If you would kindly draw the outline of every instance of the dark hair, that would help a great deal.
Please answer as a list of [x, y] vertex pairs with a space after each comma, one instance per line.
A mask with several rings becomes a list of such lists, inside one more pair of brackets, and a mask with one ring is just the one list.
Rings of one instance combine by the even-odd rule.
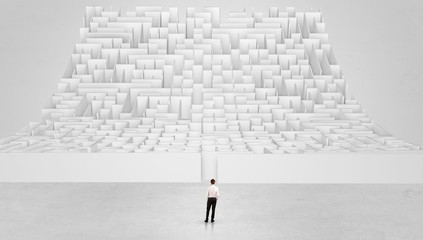
[[210, 183], [211, 181], [211, 184], [215, 184], [215, 179], [211, 179]]

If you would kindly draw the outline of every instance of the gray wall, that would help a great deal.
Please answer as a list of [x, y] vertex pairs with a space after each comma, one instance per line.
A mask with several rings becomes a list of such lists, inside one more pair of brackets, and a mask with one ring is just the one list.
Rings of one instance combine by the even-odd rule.
[[[340, 0], [334, 1], [323, 0], [309, 1], [305, 0], [287, 1], [280, 0], [238, 1], [217, 0], [213, 1], [187, 0], [168, 1], [160, 1], [163, 7], [176, 6], [183, 8], [190, 6], [221, 6], [222, 11], [239, 10], [245, 7], [254, 7], [256, 11], [267, 11], [268, 6], [277, 6], [283, 8], [293, 5], [299, 11], [306, 11], [310, 9], [322, 9], [330, 41], [352, 92], [372, 119], [392, 134], [415, 144], [423, 145], [423, 106], [423, 81], [420, 77], [423, 72], [423, 62], [420, 58], [423, 54], [423, 27], [419, 24], [423, 23], [423, 2], [419, 0], [395, 1]], [[38, 121], [40, 117], [40, 109], [48, 102], [51, 95], [56, 89], [57, 80], [62, 76], [74, 46], [79, 40], [79, 30], [86, 5], [99, 5], [109, 8], [126, 10], [135, 10], [135, 6], [145, 6], [154, 3], [150, 1], [85, 1], [81, 0], [63, 1], [43, 0], [39, 1], [17, 0], [15, 1], [0, 1], [0, 137], [4, 137], [13, 133], [31, 121]]]

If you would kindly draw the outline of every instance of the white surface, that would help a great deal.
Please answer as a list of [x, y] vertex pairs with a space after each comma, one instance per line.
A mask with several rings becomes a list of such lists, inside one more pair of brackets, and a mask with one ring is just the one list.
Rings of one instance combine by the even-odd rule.
[[210, 179], [216, 179], [218, 178], [217, 167], [218, 162], [217, 158], [217, 154], [213, 152], [202, 152], [201, 155], [201, 170], [202, 182], [210, 182]]
[[423, 183], [423, 153], [417, 153], [412, 154], [402, 153], [398, 153], [382, 154], [384, 153], [327, 154], [267, 154], [263, 155], [255, 154], [218, 154], [218, 164], [219, 182], [230, 183]]
[[150, 153], [128, 154], [76, 154], [40, 153], [36, 154], [20, 153], [11, 154], [0, 154], [0, 182], [201, 182], [207, 182], [212, 178], [217, 179], [219, 183], [423, 183], [423, 153], [417, 153], [412, 154], [396, 153], [384, 154], [380, 153], [340, 154], [251, 154], [210, 154], [201, 159], [201, 153]]
[[[423, 101], [423, 86], [422, 82], [423, 68], [420, 59], [423, 48], [421, 38], [423, 34], [421, 14], [423, 10], [423, 2], [419, 0], [393, 1], [378, 0], [369, 2], [365, 0], [349, 1], [306, 0], [284, 1], [275, 0], [253, 1], [234, 1], [216, 0], [211, 4], [218, 6], [224, 11], [253, 7], [257, 11], [263, 11], [270, 6], [286, 7], [291, 6], [303, 11], [322, 8], [329, 38], [339, 62], [353, 93], [373, 120], [394, 135], [416, 144], [423, 145], [423, 110], [417, 105]], [[85, 5], [100, 5], [117, 9], [121, 7], [123, 11], [130, 10], [135, 6], [143, 4], [157, 4], [131, 0], [125, 1], [107, 0], [41, 1], [18, 0], [0, 2], [0, 27], [2, 31], [0, 38], [0, 110], [1, 114], [0, 137], [11, 135], [30, 121], [38, 121], [41, 115], [40, 111], [56, 88], [67, 64], [74, 45], [79, 39], [79, 29]], [[183, 1], [163, 1], [159, 4], [164, 7], [175, 6], [182, 8], [189, 6], [204, 6], [212, 3], [206, 1], [187, 0]]]
[[342, 184], [327, 185], [275, 184], [218, 184], [221, 198], [217, 201], [215, 223], [204, 223], [206, 202], [205, 195], [208, 184], [161, 183], [157, 184], [119, 183], [78, 184], [58, 183], [32, 183], [0, 184], [0, 235], [2, 240], [73, 240], [78, 239], [101, 240], [161, 240], [165, 239], [180, 240], [201, 240], [205, 239], [228, 240], [274, 240], [278, 239], [301, 240], [418, 240], [423, 239], [423, 185], [364, 185]]
[[356, 99], [352, 97], [326, 33], [322, 11], [297, 11], [294, 7], [286, 8], [270, 7], [263, 12], [240, 9], [223, 14], [218, 7], [189, 8], [185, 9], [140, 6], [126, 12], [87, 6], [83, 20], [83, 26], [80, 30], [80, 43], [76, 44], [63, 78], [59, 80], [58, 89], [51, 98], [50, 104], [42, 109], [43, 120], [39, 123], [30, 122], [25, 129], [5, 139], [0, 139], [0, 152], [90, 152], [117, 152], [121, 153], [154, 151], [185, 152], [213, 151], [222, 152], [287, 153], [308, 153], [316, 151], [357, 152], [404, 150], [415, 150], [419, 147], [392, 137], [369, 118]]
[[0, 154], [0, 182], [200, 182], [201, 178], [201, 167], [200, 154], [196, 153], [153, 153], [131, 154], [68, 154], [53, 153], [49, 154], [33, 154], [29, 153], [21, 154], [12, 154]]

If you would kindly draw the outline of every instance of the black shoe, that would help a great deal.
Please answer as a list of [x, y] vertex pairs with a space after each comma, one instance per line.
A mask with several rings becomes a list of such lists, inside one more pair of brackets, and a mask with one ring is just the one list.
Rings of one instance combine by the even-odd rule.
[[[208, 219], [206, 219], [203, 221], [207, 223], [208, 221]], [[214, 221], [213, 219], [212, 221]]]
[[215, 222], [215, 220], [211, 220], [211, 222]]

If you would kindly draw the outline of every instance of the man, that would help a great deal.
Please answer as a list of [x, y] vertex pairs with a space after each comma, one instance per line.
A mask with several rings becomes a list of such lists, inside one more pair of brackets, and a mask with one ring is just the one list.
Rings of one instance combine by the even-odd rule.
[[215, 186], [215, 180], [213, 179], [211, 179], [211, 186], [208, 187], [207, 192], [207, 206], [206, 217], [205, 222], [208, 222], [210, 207], [212, 208], [211, 221], [212, 222], [214, 222], [215, 213], [215, 209], [217, 201], [219, 197], [218, 187]]

